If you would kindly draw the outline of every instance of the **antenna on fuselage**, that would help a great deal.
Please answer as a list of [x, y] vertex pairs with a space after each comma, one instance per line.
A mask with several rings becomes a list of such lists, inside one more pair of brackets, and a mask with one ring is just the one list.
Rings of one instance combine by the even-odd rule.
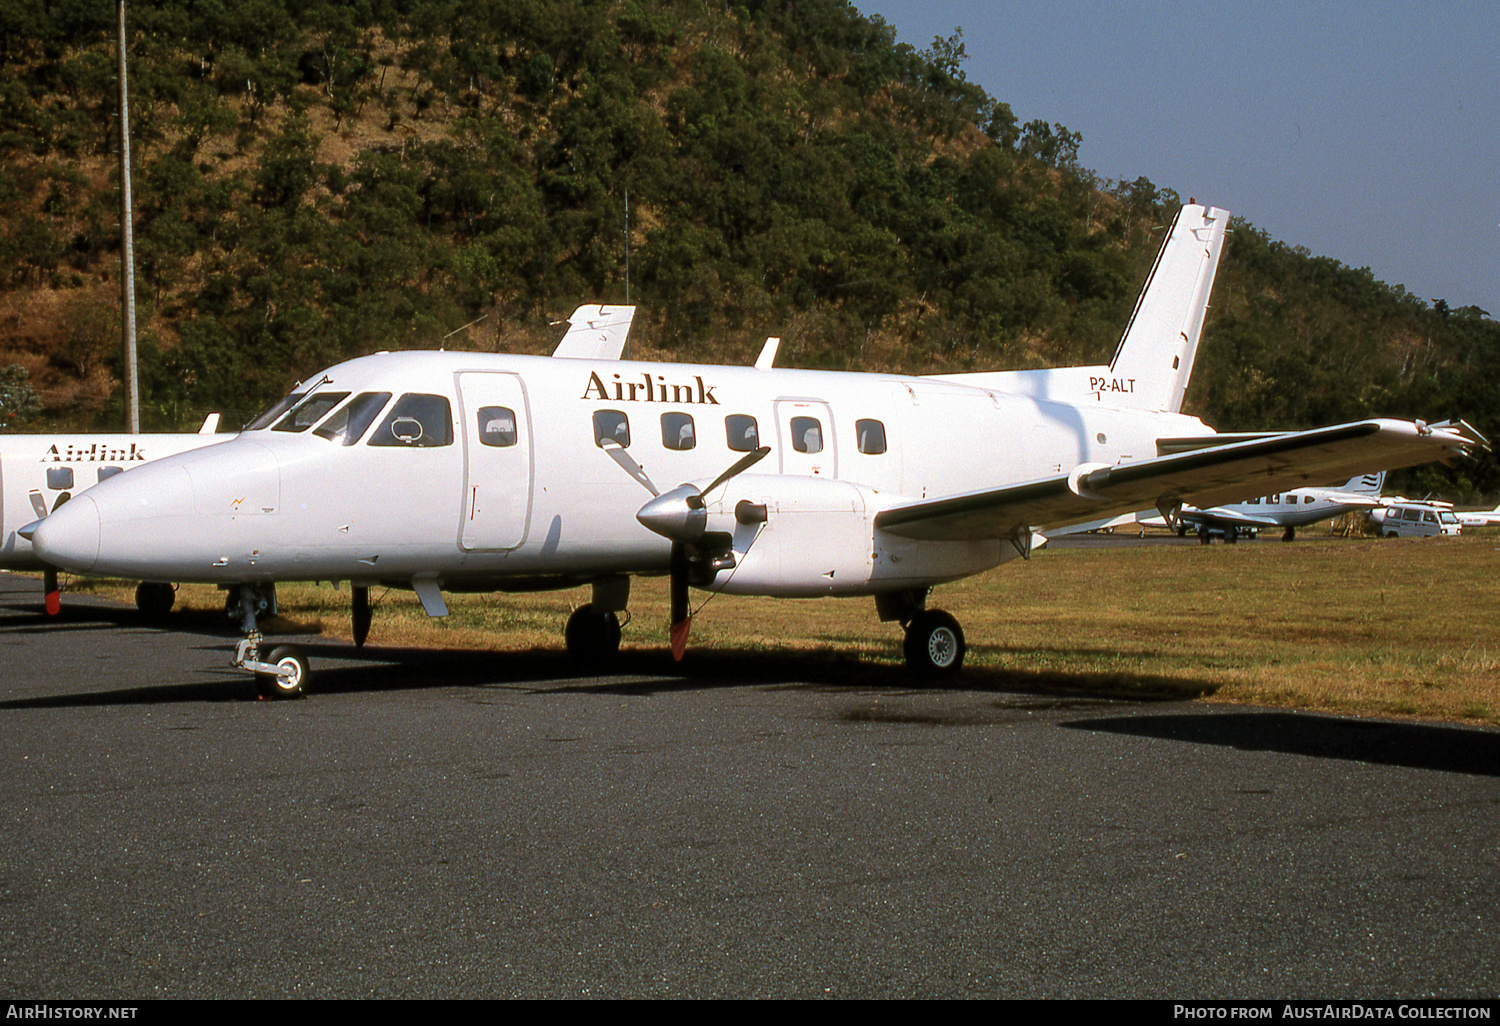
[[446, 342], [448, 338], [482, 321], [488, 317], [488, 312], [458, 328], [451, 331], [445, 335], [440, 339], [440, 343]]

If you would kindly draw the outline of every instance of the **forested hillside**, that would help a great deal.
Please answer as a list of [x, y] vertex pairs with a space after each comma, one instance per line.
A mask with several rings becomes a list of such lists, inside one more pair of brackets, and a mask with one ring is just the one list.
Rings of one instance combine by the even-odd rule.
[[[1079, 135], [1056, 123], [1018, 124], [1009, 107], [966, 80], [961, 34], [917, 52], [843, 0], [393, 0], [389, 2], [136, 0], [130, 6], [133, 181], [145, 423], [154, 428], [190, 426], [209, 409], [241, 421], [302, 375], [349, 356], [384, 349], [440, 346], [546, 353], [560, 331], [552, 323], [582, 301], [625, 302], [638, 304], [632, 356], [726, 362], [750, 359], [766, 334], [782, 335], [784, 365], [918, 371], [1041, 366], [1108, 358], [1179, 197], [1149, 181], [1103, 182], [1077, 163]], [[7, 428], [45, 423], [117, 430], [120, 415], [117, 126], [113, 2], [85, 0], [53, 5], [0, 0], [0, 368], [23, 367], [44, 408], [31, 414], [13, 398]], [[1222, 430], [1309, 425], [1373, 414], [1466, 417], [1499, 436], [1500, 328], [1484, 311], [1432, 306], [1361, 271], [1281, 245], [1239, 219], [1221, 271], [1189, 407]], [[1500, 491], [1500, 468], [1492, 458], [1451, 473], [1423, 472], [1405, 485], [1466, 494]], [[25, 395], [11, 370], [0, 394]]]

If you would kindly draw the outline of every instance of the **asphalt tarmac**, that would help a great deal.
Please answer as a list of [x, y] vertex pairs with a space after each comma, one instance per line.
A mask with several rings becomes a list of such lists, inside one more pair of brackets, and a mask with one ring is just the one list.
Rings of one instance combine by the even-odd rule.
[[227, 668], [234, 634], [162, 630], [119, 608], [66, 595], [64, 615], [47, 621], [36, 581], [0, 574], [0, 733], [7, 770], [0, 781], [0, 991], [12, 998], [293, 997], [984, 997], [1327, 998], [1494, 997], [1500, 988], [1500, 732], [1249, 709], [911, 686], [895, 667], [858, 665], [801, 674], [796, 659], [695, 652], [681, 670], [653, 654], [625, 654], [616, 677], [579, 678], [559, 650], [520, 657], [380, 649], [378, 619], [367, 651], [310, 638], [315, 694], [298, 702], [256, 702], [248, 678]]

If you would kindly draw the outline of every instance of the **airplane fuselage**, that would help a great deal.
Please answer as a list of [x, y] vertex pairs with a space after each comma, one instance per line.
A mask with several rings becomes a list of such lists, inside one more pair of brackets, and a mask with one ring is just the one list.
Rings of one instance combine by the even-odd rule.
[[[920, 542], [881, 535], [873, 515], [894, 503], [1060, 474], [1082, 463], [1109, 465], [1154, 456], [1158, 436], [1211, 433], [1195, 418], [1109, 407], [1092, 391], [1071, 402], [922, 377], [416, 351], [355, 359], [324, 372], [308, 396], [327, 398], [319, 412], [270, 424], [210, 449], [166, 458], [78, 495], [45, 534], [48, 558], [75, 572], [219, 583], [289, 580], [408, 581], [428, 578], [449, 589], [563, 585], [615, 574], [665, 574], [671, 544], [635, 519], [650, 495], [606, 454], [604, 442], [619, 444], [660, 487], [711, 479], [756, 446], [770, 446], [770, 456], [708, 497], [711, 528], [729, 530], [746, 559], [715, 587], [766, 594], [868, 594], [949, 580], [987, 569], [1017, 553], [1002, 540]], [[733, 510], [745, 501], [768, 506], [771, 515], [752, 525], [736, 522]], [[344, 411], [364, 397], [359, 413]]]

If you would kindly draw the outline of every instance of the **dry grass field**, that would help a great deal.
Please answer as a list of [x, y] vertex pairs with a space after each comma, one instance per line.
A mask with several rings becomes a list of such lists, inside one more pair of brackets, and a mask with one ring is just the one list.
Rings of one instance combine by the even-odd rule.
[[[1500, 725], [1500, 529], [1455, 539], [1389, 540], [1332, 538], [1314, 531], [1289, 546], [1270, 539], [1233, 546], [1155, 545], [1048, 549], [974, 579], [936, 589], [931, 604], [957, 615], [969, 641], [969, 655], [960, 686], [1232, 702]], [[888, 676], [900, 663], [900, 629], [877, 621], [872, 600], [752, 600], [723, 596], [709, 599], [695, 618], [690, 651], [792, 657], [813, 672], [856, 678], [875, 669]], [[520, 651], [560, 651], [567, 612], [588, 598], [588, 590], [524, 595], [449, 595], [450, 617], [428, 620], [409, 591], [371, 589], [376, 608], [371, 645]], [[281, 619], [269, 631], [349, 637], [348, 591], [313, 585], [280, 586]], [[637, 579], [633, 587], [626, 650], [666, 649], [666, 581]], [[178, 607], [222, 615], [223, 595], [209, 586], [190, 586], [179, 592]], [[131, 588], [124, 584], [73, 579], [68, 587], [130, 600]], [[709, 597], [695, 591], [695, 610]]]

